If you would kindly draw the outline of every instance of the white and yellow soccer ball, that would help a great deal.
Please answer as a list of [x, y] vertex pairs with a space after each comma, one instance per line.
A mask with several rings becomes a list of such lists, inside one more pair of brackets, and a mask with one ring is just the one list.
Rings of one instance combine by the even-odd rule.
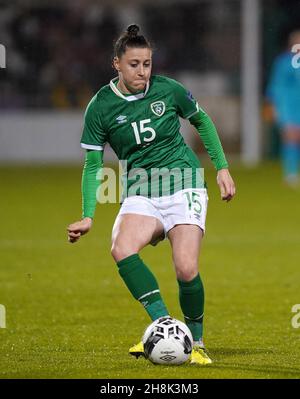
[[147, 327], [145, 331], [142, 339], [144, 347], [144, 351], [145, 357], [155, 364], [178, 365], [186, 362], [189, 358], [191, 354], [193, 345], [193, 340], [191, 332], [185, 323], [170, 317], [163, 317], [156, 320]]

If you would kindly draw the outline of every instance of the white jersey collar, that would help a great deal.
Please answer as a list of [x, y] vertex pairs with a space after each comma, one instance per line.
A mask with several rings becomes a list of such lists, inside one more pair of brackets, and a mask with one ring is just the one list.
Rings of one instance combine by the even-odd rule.
[[110, 87], [115, 94], [120, 97], [129, 102], [134, 101], [141, 99], [145, 97], [149, 89], [149, 81], [147, 82], [146, 87], [144, 92], [134, 95], [126, 96], [121, 93], [115, 84], [116, 80], [118, 80], [118, 77], [114, 77], [110, 82]]

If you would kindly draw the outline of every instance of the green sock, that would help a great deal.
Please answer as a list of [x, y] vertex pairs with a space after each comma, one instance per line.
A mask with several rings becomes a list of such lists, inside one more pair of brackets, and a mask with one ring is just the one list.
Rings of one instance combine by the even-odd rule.
[[187, 325], [191, 331], [194, 341], [198, 341], [202, 339], [203, 333], [203, 325], [204, 303], [204, 289], [202, 281], [199, 274], [192, 280], [187, 282], [178, 280], [179, 288], [179, 298], [180, 304], [184, 317], [185, 321]]
[[146, 265], [142, 261], [138, 254], [134, 254], [116, 263], [119, 268], [119, 273], [134, 298], [138, 300], [142, 304], [152, 320], [155, 320], [160, 317], [166, 316], [169, 314], [160, 294], [158, 283], [155, 277]]

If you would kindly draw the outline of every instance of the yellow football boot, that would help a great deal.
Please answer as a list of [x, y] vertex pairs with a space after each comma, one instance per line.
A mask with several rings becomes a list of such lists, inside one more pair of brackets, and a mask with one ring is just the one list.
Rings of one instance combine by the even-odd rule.
[[192, 352], [190, 358], [190, 363], [193, 364], [205, 365], [213, 363], [212, 362], [212, 361], [209, 357], [205, 349], [204, 348], [199, 346], [200, 345], [195, 345], [192, 350]]
[[139, 356], [144, 356], [144, 348], [143, 343], [142, 341], [137, 344], [133, 346], [129, 349], [129, 354], [136, 357], [137, 358], [141, 357]]

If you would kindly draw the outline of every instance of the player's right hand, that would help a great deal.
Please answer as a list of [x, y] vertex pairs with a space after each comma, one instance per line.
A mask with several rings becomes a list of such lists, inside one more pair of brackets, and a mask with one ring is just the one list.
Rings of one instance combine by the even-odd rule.
[[85, 234], [91, 229], [92, 225], [92, 219], [88, 217], [87, 216], [86, 218], [71, 224], [67, 227], [68, 236], [68, 240], [70, 243], [74, 243], [79, 240], [80, 237]]

